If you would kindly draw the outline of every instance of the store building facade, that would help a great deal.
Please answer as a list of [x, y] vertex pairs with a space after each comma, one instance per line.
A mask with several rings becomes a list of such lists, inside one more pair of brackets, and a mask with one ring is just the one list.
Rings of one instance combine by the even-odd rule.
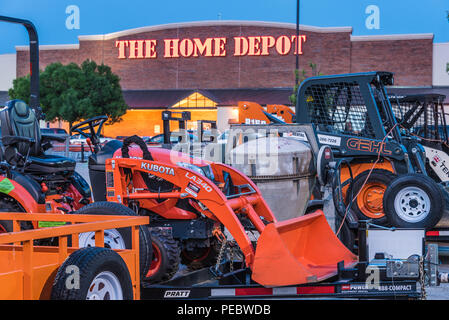
[[[121, 122], [105, 128], [105, 134], [110, 136], [135, 134], [150, 136], [161, 132], [161, 114], [163, 110], [191, 111], [192, 119], [189, 125], [193, 130], [197, 120], [217, 120], [219, 129], [225, 129], [230, 119], [236, 118], [236, 106], [238, 101], [253, 101], [262, 104], [290, 104], [289, 97], [295, 82], [295, 71], [296, 56], [299, 56], [299, 70], [303, 69], [311, 76], [310, 63], [316, 64], [316, 71], [326, 75], [380, 70], [395, 72], [395, 86], [410, 88], [432, 87], [434, 75], [434, 51], [433, 34], [419, 34], [376, 36], [353, 36], [351, 27], [324, 28], [301, 25], [299, 35], [296, 34], [296, 25], [287, 23], [240, 21], [206, 21], [145, 27], [103, 35], [79, 36], [79, 44], [40, 46], [40, 68], [44, 69], [49, 64], [55, 62], [80, 64], [87, 59], [110, 66], [113, 72], [120, 77], [125, 100], [130, 108]], [[25, 76], [29, 71], [29, 52], [27, 46], [17, 47], [16, 62], [16, 77]]]

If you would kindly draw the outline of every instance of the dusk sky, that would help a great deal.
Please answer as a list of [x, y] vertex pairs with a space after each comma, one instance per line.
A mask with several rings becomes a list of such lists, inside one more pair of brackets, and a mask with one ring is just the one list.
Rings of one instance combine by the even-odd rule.
[[[132, 28], [170, 23], [209, 20], [246, 20], [296, 23], [296, 0], [239, 0], [217, 1], [203, 0], [189, 1], [167, 0], [163, 1], [143, 0], [116, 1], [102, 0], [0, 0], [0, 15], [9, 16], [31, 20], [37, 28], [41, 44], [78, 44], [77, 36], [109, 33]], [[429, 0], [425, 1], [411, 0], [300, 0], [300, 24], [325, 27], [348, 26], [353, 27], [353, 35], [403, 34], [410, 33], [431, 33], [435, 35], [434, 42], [449, 42], [449, 24], [446, 13], [449, 9], [449, 0]], [[15, 46], [28, 44], [27, 33], [22, 26], [0, 23], [0, 54], [15, 52]]]

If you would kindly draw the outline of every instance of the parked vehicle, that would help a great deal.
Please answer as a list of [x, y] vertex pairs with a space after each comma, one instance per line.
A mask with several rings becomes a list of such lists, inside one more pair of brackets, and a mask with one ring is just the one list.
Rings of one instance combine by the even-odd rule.
[[[152, 145], [157, 144], [163, 144], [164, 140], [164, 134], [159, 134], [157, 135], [152, 137], [145, 140], [144, 141], [148, 144]], [[184, 139], [184, 136], [179, 132], [170, 132], [170, 142], [171, 144], [175, 144], [179, 143], [180, 139]], [[188, 130], [187, 132], [188, 136], [189, 142], [198, 142], [198, 138], [193, 132]]]
[[[75, 134], [70, 137], [70, 144], [80, 144], [85, 143], [83, 144], [87, 145], [87, 142], [86, 138], [79, 134]], [[111, 138], [102, 136], [101, 134], [99, 137], [101, 143], [103, 144], [114, 139]]]
[[67, 139], [69, 136], [66, 130], [61, 128], [41, 128], [40, 130], [42, 134], [53, 136], [61, 137]]

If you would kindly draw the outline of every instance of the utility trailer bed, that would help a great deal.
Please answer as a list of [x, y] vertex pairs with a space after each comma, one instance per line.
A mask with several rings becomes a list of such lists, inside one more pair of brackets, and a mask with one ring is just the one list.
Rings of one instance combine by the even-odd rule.
[[[337, 263], [335, 275], [325, 281], [278, 287], [264, 287], [251, 280], [251, 270], [243, 265], [241, 261], [224, 261], [220, 265], [182, 274], [169, 281], [158, 284], [142, 284], [141, 289], [141, 299], [148, 300], [204, 300], [273, 299], [277, 300], [330, 299], [421, 299], [426, 291], [422, 289], [422, 284], [434, 286], [438, 284], [438, 246], [430, 243], [424, 251], [424, 241], [410, 241], [411, 234], [424, 240], [424, 230], [396, 230], [370, 229], [367, 221], [361, 221], [358, 228], [358, 261], [356, 265], [349, 268], [344, 266], [343, 262]], [[389, 239], [389, 243], [407, 244], [406, 247], [390, 246], [385, 250], [385, 242], [378, 240], [385, 237]], [[370, 256], [370, 249], [374, 254]]]
[[232, 300], [273, 299], [278, 300], [301, 299], [417, 299], [421, 297], [418, 281], [397, 279], [380, 281], [377, 285], [371, 285], [367, 282], [342, 279], [328, 282], [269, 288], [250, 281], [250, 273], [248, 269], [241, 269], [216, 277], [211, 269], [206, 268], [182, 275], [168, 282], [153, 285], [143, 284], [141, 288], [141, 300]]

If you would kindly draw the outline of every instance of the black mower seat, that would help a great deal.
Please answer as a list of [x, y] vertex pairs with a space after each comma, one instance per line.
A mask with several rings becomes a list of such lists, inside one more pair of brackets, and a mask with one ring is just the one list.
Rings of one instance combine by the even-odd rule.
[[[42, 145], [43, 141], [51, 141], [53, 137], [41, 134], [38, 121], [33, 110], [23, 100], [11, 100], [6, 103], [7, 108], [0, 111], [1, 131], [2, 136], [23, 137], [32, 139], [34, 143], [27, 143], [21, 142], [9, 145], [4, 145], [5, 151], [4, 158], [9, 162], [14, 160], [14, 153], [18, 153], [24, 156], [29, 155], [28, 159], [29, 165], [24, 168], [26, 172], [37, 174], [59, 173], [60, 172], [69, 171], [74, 172], [76, 163], [74, 160], [64, 157], [52, 155], [48, 155], [44, 153], [44, 149]], [[8, 152], [8, 157], [5, 156]]]
[[29, 157], [30, 164], [26, 167], [26, 172], [35, 173], [57, 173], [63, 171], [75, 171], [76, 161], [71, 159], [59, 156], [53, 155], [45, 155], [38, 157]]

